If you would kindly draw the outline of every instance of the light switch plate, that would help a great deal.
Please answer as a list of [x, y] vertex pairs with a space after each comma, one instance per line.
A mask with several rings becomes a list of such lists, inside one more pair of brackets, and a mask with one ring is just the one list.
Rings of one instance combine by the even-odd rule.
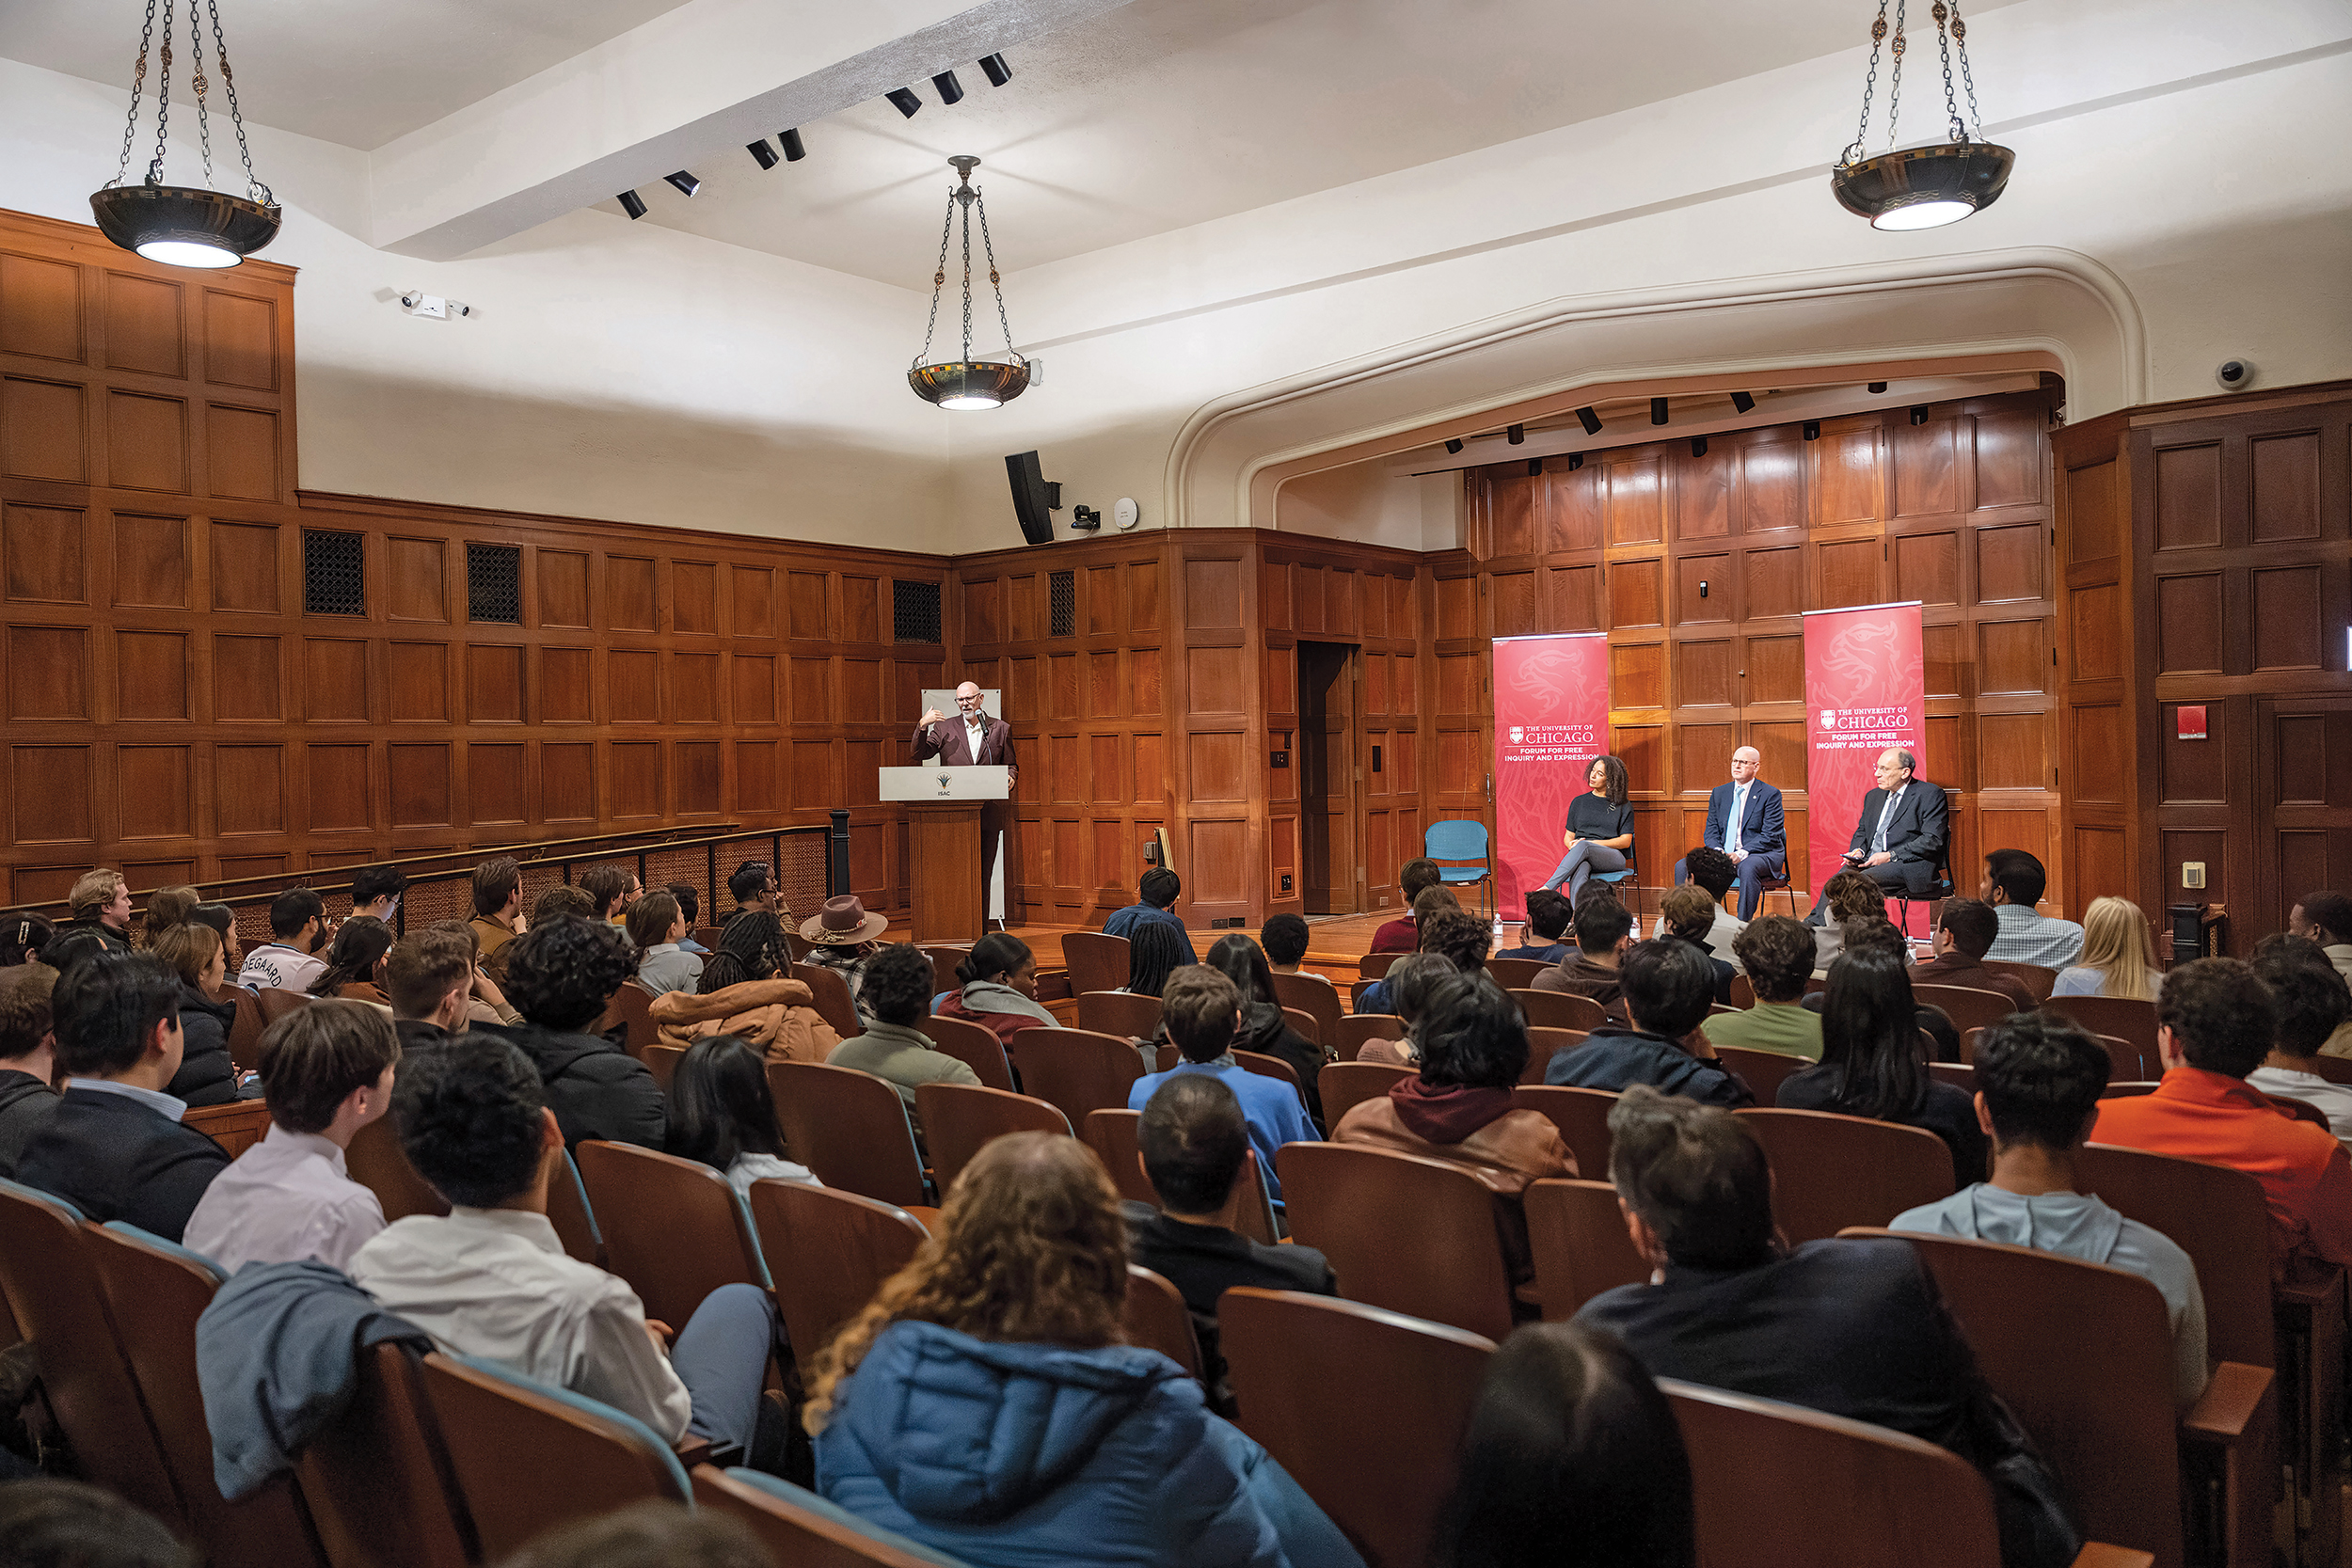
[[2203, 889], [2206, 884], [2206, 872], [2205, 863], [2201, 862], [2185, 862], [2182, 865], [2182, 884], [2185, 889]]

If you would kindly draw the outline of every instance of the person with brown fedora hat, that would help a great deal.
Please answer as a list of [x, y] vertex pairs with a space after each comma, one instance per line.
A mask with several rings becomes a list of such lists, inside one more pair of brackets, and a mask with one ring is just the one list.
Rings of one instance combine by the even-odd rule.
[[879, 939], [888, 925], [885, 915], [866, 912], [857, 895], [844, 895], [826, 899], [818, 915], [801, 924], [801, 935], [812, 947], [803, 961], [831, 969], [842, 977], [862, 1022], [870, 1024], [873, 1021], [861, 997], [865, 963], [881, 948]]

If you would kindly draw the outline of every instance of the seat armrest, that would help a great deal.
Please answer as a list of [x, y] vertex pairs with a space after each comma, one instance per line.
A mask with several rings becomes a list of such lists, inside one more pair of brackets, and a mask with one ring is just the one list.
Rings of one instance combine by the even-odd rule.
[[2274, 1370], [2233, 1362], [2220, 1362], [2197, 1403], [2181, 1417], [2181, 1435], [2185, 1441], [2233, 1446], [2245, 1437], [2257, 1414], [2269, 1398], [2276, 1380]]
[[2093, 1542], [2087, 1544], [2073, 1561], [2071, 1568], [2153, 1568], [2154, 1559], [2153, 1553]]
[[716, 1449], [711, 1439], [690, 1433], [675, 1446], [674, 1451], [680, 1465], [690, 1471], [699, 1464], [712, 1463]]

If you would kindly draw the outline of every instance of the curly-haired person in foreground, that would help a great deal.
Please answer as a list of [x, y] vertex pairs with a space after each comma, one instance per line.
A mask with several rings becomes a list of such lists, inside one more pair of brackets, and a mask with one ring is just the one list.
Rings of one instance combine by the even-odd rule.
[[496, 1027], [534, 1063], [546, 1086], [548, 1102], [570, 1146], [592, 1137], [662, 1149], [666, 1134], [664, 1098], [648, 1070], [614, 1039], [591, 1032], [618, 989], [635, 979], [637, 952], [621, 930], [600, 921], [563, 915], [529, 930], [507, 946], [507, 997], [525, 1022]]

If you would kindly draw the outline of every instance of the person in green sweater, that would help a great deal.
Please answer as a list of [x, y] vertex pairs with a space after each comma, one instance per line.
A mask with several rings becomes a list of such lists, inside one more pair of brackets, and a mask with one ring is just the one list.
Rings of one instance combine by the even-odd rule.
[[1749, 924], [1733, 944], [1755, 991], [1756, 1005], [1745, 1012], [1711, 1014], [1701, 1027], [1711, 1046], [1772, 1051], [1819, 1062], [1822, 1053], [1821, 1018], [1800, 1005], [1816, 960], [1813, 934], [1802, 922], [1787, 916], [1765, 916]]
[[840, 1042], [827, 1057], [829, 1065], [866, 1071], [893, 1085], [905, 1103], [910, 1118], [914, 1117], [915, 1087], [928, 1082], [979, 1086], [979, 1080], [965, 1062], [938, 1051], [916, 1025], [929, 1012], [934, 974], [930, 957], [917, 947], [902, 943], [885, 947], [866, 960], [859, 1002], [871, 1022], [866, 1032]]

